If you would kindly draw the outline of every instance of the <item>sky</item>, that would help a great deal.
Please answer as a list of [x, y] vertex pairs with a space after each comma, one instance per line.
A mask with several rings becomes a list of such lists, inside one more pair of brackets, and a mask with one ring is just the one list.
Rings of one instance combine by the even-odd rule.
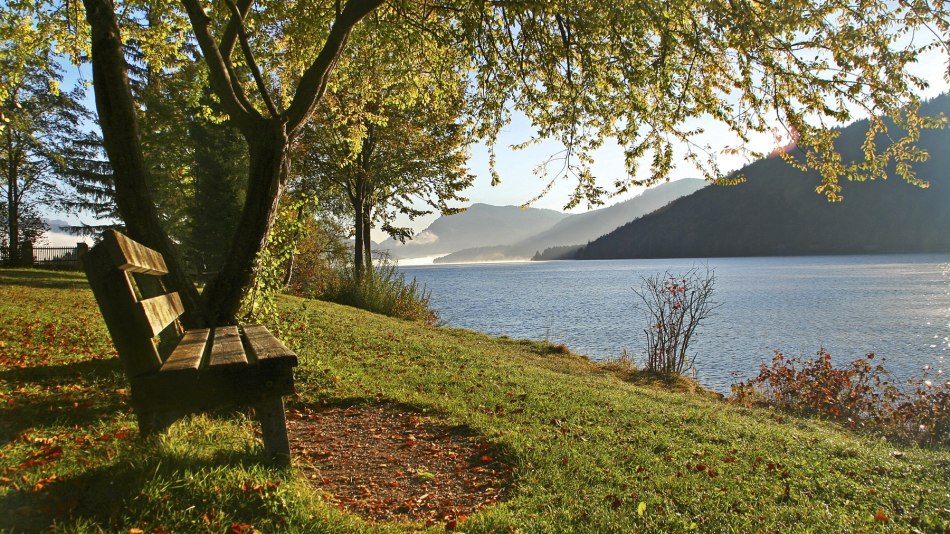
[[[528, 119], [517, 114], [508, 126], [504, 128], [496, 146], [497, 170], [501, 178], [500, 185], [492, 186], [487, 147], [483, 145], [473, 147], [469, 161], [469, 171], [476, 176], [473, 186], [462, 193], [473, 203], [486, 203], [496, 205], [521, 205], [536, 197], [543, 189], [546, 182], [533, 174], [535, 167], [560, 150], [561, 146], [554, 142], [546, 142], [518, 151], [510, 149], [511, 145], [523, 142], [534, 134]], [[594, 155], [593, 173], [606, 188], [617, 179], [626, 176], [622, 148], [608, 141]], [[912, 69], [913, 73], [929, 81], [930, 86], [921, 96], [931, 98], [950, 89], [946, 76], [947, 68], [946, 60], [935, 52], [927, 55]], [[738, 140], [723, 127], [710, 119], [698, 119], [695, 123], [706, 131], [698, 139], [702, 144], [707, 143], [717, 150], [739, 144]], [[560, 179], [546, 196], [534, 202], [531, 207], [562, 210], [574, 186], [571, 178]], [[717, 158], [721, 169], [726, 173], [738, 169], [751, 162], [741, 155], [719, 154]], [[698, 170], [682, 160], [672, 171], [670, 180], [702, 177]], [[766, 153], [778, 145], [770, 133], [753, 137], [750, 148]], [[397, 220], [397, 224], [411, 227], [418, 233], [438, 218], [438, 213], [410, 221], [404, 218]], [[47, 236], [50, 246], [74, 245], [78, 238], [67, 234], [51, 233]], [[88, 70], [71, 67], [67, 70], [67, 83], [90, 78]], [[91, 222], [89, 216], [81, 217], [60, 213], [48, 213], [49, 218], [62, 219], [74, 224], [80, 221]], [[611, 205], [628, 199], [641, 193], [644, 188], [632, 188], [627, 194], [607, 199], [605, 205]], [[382, 231], [373, 230], [373, 239], [379, 243], [387, 237]], [[569, 211], [580, 212], [590, 209], [585, 203]], [[94, 107], [90, 90], [88, 105]]]

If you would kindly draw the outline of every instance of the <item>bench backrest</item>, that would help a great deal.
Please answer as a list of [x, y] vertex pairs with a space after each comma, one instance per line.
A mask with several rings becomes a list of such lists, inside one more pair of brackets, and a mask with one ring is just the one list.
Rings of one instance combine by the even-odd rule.
[[157, 337], [171, 325], [175, 328], [164, 334], [179, 338], [183, 332], [177, 320], [185, 310], [177, 292], [167, 293], [159, 278], [169, 272], [161, 254], [111, 229], [103, 235], [103, 240], [82, 256], [82, 265], [113, 341], [129, 376], [134, 377], [155, 372], [160, 368], [163, 362]]

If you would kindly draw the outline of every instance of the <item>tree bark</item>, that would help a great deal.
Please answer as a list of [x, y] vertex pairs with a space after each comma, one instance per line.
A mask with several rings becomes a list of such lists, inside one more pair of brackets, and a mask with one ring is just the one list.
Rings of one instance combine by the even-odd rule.
[[187, 310], [181, 318], [187, 327], [197, 327], [207, 325], [207, 316], [195, 286], [184, 270], [177, 252], [162, 226], [147, 183], [148, 170], [144, 162], [135, 107], [129, 84], [120, 31], [111, 0], [83, 0], [87, 20], [90, 26], [93, 81], [97, 111], [105, 147], [114, 175], [115, 201], [130, 237], [160, 252], [164, 258], [170, 272], [164, 278], [166, 286], [179, 292]]
[[356, 187], [359, 197], [359, 206], [353, 205], [356, 216], [355, 224], [357, 233], [361, 233], [362, 239], [362, 250], [360, 254], [362, 261], [358, 257], [355, 262], [369, 276], [373, 275], [371, 248], [371, 228], [372, 224], [371, 215], [372, 209], [371, 198], [373, 186], [370, 171], [370, 163], [374, 147], [375, 137], [375, 125], [370, 121], [367, 125], [367, 133], [361, 144], [361, 150], [357, 160], [357, 167], [355, 171]]
[[354, 241], [354, 274], [357, 281], [361, 279], [364, 267], [364, 260], [363, 256], [365, 248], [363, 243], [365, 238], [364, 233], [362, 198], [354, 198], [353, 205], [355, 221], [354, 228], [355, 236]]
[[363, 223], [364, 249], [364, 256], [366, 272], [372, 275], [373, 271], [373, 264], [371, 252], [371, 248], [372, 244], [371, 239], [371, 229], [372, 225], [371, 220], [371, 209], [367, 203], [364, 204]]
[[[236, 6], [238, 13], [233, 13], [220, 46], [213, 40], [210, 20], [197, 0], [181, 0], [188, 12], [198, 42], [209, 70], [209, 80], [216, 95], [249, 144], [250, 164], [246, 205], [231, 245], [229, 260], [203, 293], [203, 301], [216, 323], [233, 324], [244, 296], [254, 280], [257, 255], [265, 246], [277, 212], [278, 202], [286, 181], [289, 167], [289, 141], [312, 114], [323, 94], [330, 74], [336, 64], [354, 26], [366, 15], [382, 4], [384, 0], [348, 0], [338, 14], [318, 56], [302, 75], [298, 89], [286, 111], [277, 115], [278, 110], [271, 109], [268, 118], [261, 114], [245, 96], [239, 80], [231, 67], [230, 56], [235, 40], [239, 38], [243, 6], [248, 7], [249, 3]], [[252, 62], [250, 50], [242, 46], [247, 61]], [[263, 98], [267, 99], [267, 87], [258, 85]]]
[[13, 134], [12, 129], [7, 128], [7, 154], [8, 158], [6, 171], [7, 175], [7, 213], [8, 257], [11, 264], [17, 264], [20, 260], [19, 248], [18, 201], [18, 174], [17, 170], [18, 166], [13, 139]]
[[202, 295], [205, 305], [216, 324], [235, 324], [242, 300], [253, 282], [254, 270], [259, 252], [265, 247], [277, 213], [280, 197], [283, 191], [289, 171], [289, 141], [285, 123], [261, 118], [258, 129], [245, 135], [249, 148], [249, 178], [245, 207], [231, 243], [227, 262], [209, 284]]
[[240, 0], [236, 14], [229, 21], [220, 45], [212, 37], [210, 19], [197, 0], [182, 0], [207, 66], [212, 89], [248, 143], [250, 165], [245, 207], [231, 243], [228, 260], [200, 297], [194, 285], [184, 272], [170, 240], [162, 227], [148, 187], [134, 104], [129, 86], [121, 38], [112, 0], [83, 0], [91, 30], [93, 77], [97, 108], [107, 154], [114, 171], [117, 206], [131, 236], [164, 254], [170, 270], [166, 280], [181, 293], [187, 312], [184, 317], [188, 326], [204, 324], [234, 324], [244, 296], [253, 282], [257, 256], [267, 243], [288, 174], [290, 139], [310, 117], [323, 94], [330, 75], [355, 25], [365, 16], [382, 4], [385, 0], [348, 0], [338, 14], [318, 56], [302, 76], [297, 91], [285, 113], [266, 118], [258, 112], [244, 94], [240, 81], [231, 67], [230, 56], [240, 32], [239, 24], [252, 2]]

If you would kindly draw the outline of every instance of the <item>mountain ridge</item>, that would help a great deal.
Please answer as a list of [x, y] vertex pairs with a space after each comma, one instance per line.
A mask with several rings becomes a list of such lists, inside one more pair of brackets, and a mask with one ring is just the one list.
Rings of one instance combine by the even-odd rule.
[[507, 245], [549, 228], [568, 215], [555, 210], [535, 208], [522, 208], [518, 206], [498, 206], [482, 203], [475, 203], [460, 214], [440, 217], [412, 239], [402, 244], [390, 238], [380, 244], [379, 249], [388, 249], [391, 255], [398, 259], [404, 259], [443, 255], [468, 247], [502, 244]]
[[[950, 252], [950, 181], [950, 130], [924, 130], [918, 144], [930, 154], [930, 160], [913, 164], [918, 176], [930, 182], [929, 189], [919, 188], [896, 176], [882, 183], [847, 182], [843, 184], [844, 201], [832, 204], [814, 190], [820, 179], [814, 171], [804, 172], [794, 169], [780, 158], [757, 160], [740, 171], [747, 179], [745, 183], [732, 186], [712, 186], [683, 197], [596, 240], [564, 258], [597, 259], [852, 254]], [[841, 129], [838, 146], [846, 160], [858, 160], [868, 121], [859, 121]], [[924, 104], [920, 111], [925, 114], [950, 113], [950, 96], [945, 95]], [[551, 259], [555, 254], [541, 254], [542, 259]]]
[[689, 194], [708, 185], [704, 180], [692, 178], [686, 178], [667, 182], [646, 190], [635, 197], [613, 205], [582, 213], [572, 214], [545, 230], [510, 245], [499, 245], [483, 247], [469, 247], [436, 259], [434, 263], [455, 263], [468, 262], [526, 260], [530, 259], [539, 251], [550, 247], [568, 245], [579, 245], [597, 238], [638, 217], [655, 210], [684, 195]]

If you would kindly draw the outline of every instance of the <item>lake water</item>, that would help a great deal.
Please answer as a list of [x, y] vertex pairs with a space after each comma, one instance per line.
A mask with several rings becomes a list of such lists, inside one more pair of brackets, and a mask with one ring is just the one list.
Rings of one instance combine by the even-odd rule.
[[433, 305], [447, 325], [518, 338], [546, 339], [597, 360], [616, 356], [626, 349], [640, 361], [644, 345], [644, 319], [634, 309], [635, 295], [632, 288], [640, 286], [641, 278], [668, 270], [675, 273], [707, 265], [716, 275], [715, 300], [721, 305], [696, 335], [692, 349], [696, 378], [703, 384], [726, 394], [737, 376], [748, 378], [779, 349], [787, 355], [812, 357], [821, 346], [832, 354], [833, 362], [842, 365], [870, 351], [887, 358], [887, 366], [898, 379], [921, 375], [923, 367], [930, 366], [932, 376], [947, 370], [950, 343], [950, 255], [893, 255], [881, 256], [790, 257], [536, 262], [485, 264], [406, 266], [400, 269], [428, 287]]

